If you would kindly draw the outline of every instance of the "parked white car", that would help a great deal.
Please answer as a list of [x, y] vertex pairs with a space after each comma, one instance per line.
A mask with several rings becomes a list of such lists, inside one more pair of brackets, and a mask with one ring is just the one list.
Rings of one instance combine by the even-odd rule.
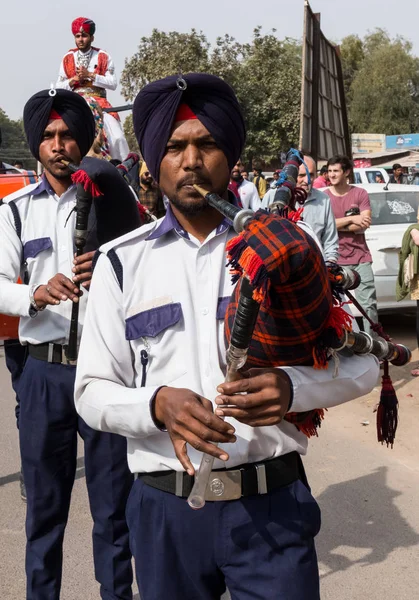
[[[365, 234], [366, 238], [373, 260], [372, 265], [376, 288], [379, 311], [393, 312], [394, 310], [409, 311], [416, 307], [416, 301], [411, 301], [409, 295], [404, 301], [396, 302], [396, 282], [399, 270], [399, 254], [404, 233], [409, 226], [418, 222], [419, 212], [419, 185], [412, 185], [390, 184], [385, 185], [369, 184], [356, 186], [361, 187], [368, 192], [370, 200], [372, 216], [372, 224]], [[351, 309], [354, 316], [360, 316], [359, 311], [353, 305]]]
[[396, 284], [399, 268], [399, 252], [405, 231], [412, 224], [417, 223], [419, 203], [419, 185], [409, 185], [389, 184], [385, 186], [373, 184], [357, 186], [363, 188], [369, 193], [372, 215], [372, 225], [366, 232], [366, 238], [373, 260], [373, 267], [378, 303], [378, 309], [382, 311], [406, 310], [416, 306], [416, 302], [408, 298], [398, 303], [395, 296]]

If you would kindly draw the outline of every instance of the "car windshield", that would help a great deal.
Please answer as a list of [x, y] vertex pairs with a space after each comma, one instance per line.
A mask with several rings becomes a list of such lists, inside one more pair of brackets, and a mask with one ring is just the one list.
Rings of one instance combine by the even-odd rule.
[[403, 224], [410, 224], [417, 223], [417, 219], [419, 202], [419, 192], [415, 191], [386, 192], [384, 191], [380, 193], [369, 193], [372, 215], [372, 225]]

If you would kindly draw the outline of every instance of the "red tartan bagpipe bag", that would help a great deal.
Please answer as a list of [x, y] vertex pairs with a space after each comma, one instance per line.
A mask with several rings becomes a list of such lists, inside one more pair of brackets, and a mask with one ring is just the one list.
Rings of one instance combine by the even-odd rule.
[[[239, 300], [242, 277], [246, 277], [253, 288], [253, 297], [260, 305], [244, 368], [269, 368], [285, 366], [310, 365], [317, 369], [326, 369], [331, 356], [337, 361], [336, 349], [342, 349], [352, 329], [352, 317], [344, 308], [346, 301], [343, 295], [342, 277], [338, 266], [328, 268], [316, 239], [297, 224], [303, 209], [295, 210], [296, 199], [302, 204], [307, 196], [295, 187], [296, 173], [303, 159], [294, 151], [290, 151], [284, 169], [285, 175], [279, 183], [289, 188], [291, 200], [288, 205], [282, 207], [278, 215], [262, 210], [257, 211], [241, 233], [227, 244], [227, 258], [230, 265], [233, 282], [237, 282], [227, 309], [225, 319], [225, 340], [228, 347]], [[403, 346], [392, 343], [377, 324], [376, 329], [383, 338], [373, 348], [363, 349], [357, 353], [372, 353], [383, 359], [385, 371], [383, 379], [383, 387], [377, 417], [378, 440], [392, 446], [397, 425], [397, 399], [388, 374], [388, 361], [400, 366], [410, 360], [410, 351]], [[308, 436], [316, 435], [325, 411], [321, 408], [301, 413], [287, 413], [285, 418]], [[292, 168], [288, 171], [295, 174], [293, 178], [287, 177], [287, 167], [290, 163]], [[362, 338], [362, 334], [351, 334]]]
[[[239, 299], [241, 277], [247, 277], [254, 289], [254, 299], [261, 303], [248, 354], [246, 368], [260, 368], [303, 365], [311, 365], [317, 368], [327, 368], [327, 349], [332, 339], [337, 343], [344, 329], [351, 329], [351, 318], [333, 297], [327, 268], [316, 240], [293, 220], [259, 210], [244, 231], [228, 243], [227, 252], [233, 278], [237, 283], [226, 312], [225, 323], [225, 339], [228, 346]], [[325, 411], [320, 409], [303, 413], [288, 413], [285, 418], [293, 423], [307, 435], [314, 435]]]

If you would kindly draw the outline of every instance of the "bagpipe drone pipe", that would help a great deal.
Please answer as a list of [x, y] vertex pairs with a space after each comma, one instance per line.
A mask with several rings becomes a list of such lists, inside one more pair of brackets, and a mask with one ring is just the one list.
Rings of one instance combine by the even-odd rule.
[[[406, 347], [392, 342], [387, 336], [374, 339], [366, 333], [352, 331], [352, 317], [344, 308], [345, 297], [360, 281], [355, 272], [337, 265], [326, 265], [316, 240], [298, 224], [307, 194], [296, 185], [298, 170], [304, 159], [298, 151], [290, 150], [280, 178], [271, 211], [259, 210], [255, 213], [249, 210], [236, 207], [216, 194], [195, 186], [211, 206], [231, 221], [238, 235], [227, 243], [227, 257], [235, 287], [225, 316], [225, 332], [227, 368], [227, 382], [239, 377], [238, 370], [243, 367], [269, 368], [283, 366], [310, 365], [317, 369], [326, 369], [331, 358], [338, 364], [338, 352], [346, 348], [355, 354], [373, 354], [384, 362], [383, 389], [377, 415], [378, 440], [392, 446], [397, 425], [397, 400], [388, 373], [388, 362], [398, 365], [405, 365], [412, 355]], [[204, 454], [188, 503], [195, 509], [204, 505], [204, 493], [214, 458]], [[325, 411], [319, 409], [302, 413], [289, 413], [284, 417], [308, 436], [316, 435]]]

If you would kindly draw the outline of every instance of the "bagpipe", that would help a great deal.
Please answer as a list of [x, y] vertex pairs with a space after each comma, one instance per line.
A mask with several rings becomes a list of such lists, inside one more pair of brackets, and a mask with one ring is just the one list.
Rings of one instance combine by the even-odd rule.
[[[79, 165], [73, 165], [66, 161], [62, 161], [72, 173], [72, 182], [77, 184], [76, 199], [76, 222], [74, 236], [74, 240], [77, 256], [96, 249], [101, 245], [133, 230], [144, 223], [144, 215], [139, 209], [136, 199], [130, 187], [124, 177], [125, 172], [129, 171], [138, 159], [131, 155], [117, 168], [107, 161], [91, 157], [84, 157]], [[70, 325], [69, 340], [66, 349], [66, 357], [69, 364], [77, 362], [78, 348], [78, 337], [79, 303], [73, 303]], [[80, 285], [75, 283], [79, 290]]]
[[[401, 367], [410, 361], [411, 353], [409, 349], [390, 340], [379, 324], [373, 324], [373, 328], [378, 335], [374, 338], [365, 332], [355, 332], [352, 328], [353, 317], [345, 310], [346, 297], [353, 301], [364, 316], [368, 318], [350, 291], [359, 285], [359, 275], [350, 269], [334, 264], [326, 264], [316, 240], [299, 225], [307, 193], [296, 185], [299, 167], [304, 161], [300, 153], [292, 149], [288, 154], [270, 210], [253, 211], [236, 207], [213, 192], [194, 186], [207, 202], [231, 222], [238, 236], [229, 241], [226, 248], [228, 261], [235, 286], [225, 317], [226, 366], [226, 382], [240, 378], [239, 369], [307, 365], [319, 369], [326, 369], [331, 358], [335, 361], [335, 372], [339, 364], [339, 352], [349, 352], [353, 354], [373, 354], [384, 363], [383, 387], [377, 414], [377, 432], [379, 442], [393, 446], [397, 425], [397, 399], [388, 371], [388, 362]], [[211, 455], [204, 454], [188, 502], [195, 510], [205, 505], [204, 497], [214, 459]], [[284, 418], [308, 436], [316, 435], [324, 415], [323, 408], [302, 413], [288, 413]]]

